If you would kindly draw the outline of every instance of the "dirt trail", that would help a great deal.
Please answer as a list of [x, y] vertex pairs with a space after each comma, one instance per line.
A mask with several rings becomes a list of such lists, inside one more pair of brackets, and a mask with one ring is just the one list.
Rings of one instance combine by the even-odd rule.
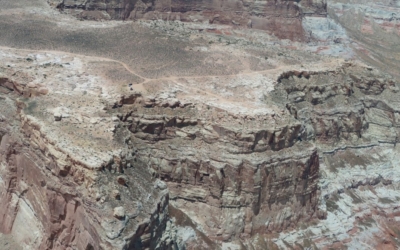
[[[124, 62], [104, 57], [94, 56], [88, 56], [86, 55], [67, 52], [54, 50], [40, 50], [22, 49], [0, 46], [0, 49], [5, 50], [10, 50], [28, 52], [32, 53], [36, 52], [41, 53], [49, 53], [65, 55], [75, 56], [92, 59], [102, 62], [113, 62], [117, 63], [121, 65], [128, 71], [132, 74], [141, 78], [145, 80], [143, 83], [150, 81], [157, 80], [167, 80], [190, 79], [206, 78], [217, 77], [233, 77], [245, 75], [250, 75], [266, 73], [273, 72], [278, 72], [286, 70], [284, 69], [291, 70], [296, 65], [282, 65], [272, 69], [239, 73], [235, 74], [215, 75], [205, 75], [183, 76], [173, 76], [157, 78], [148, 78], [139, 74], [133, 70]], [[328, 63], [320, 63], [313, 65], [309, 65], [314, 67], [316, 66], [320, 67], [328, 66], [332, 67], [333, 66], [337, 66], [337, 64], [344, 60], [336, 59], [331, 61]]]
[[[142, 79], [142, 82], [134, 85], [133, 87], [136, 91], [144, 93], [148, 91], [145, 85], [151, 82], [156, 82], [161, 80], [170, 81], [184, 90], [187, 90], [187, 93], [198, 93], [204, 97], [214, 98], [217, 99], [218, 103], [239, 103], [243, 107], [252, 108], [250, 104], [246, 101], [237, 99], [233, 100], [228, 99], [223, 96], [208, 90], [206, 88], [198, 87], [182, 84], [182, 80], [197, 79], [203, 79], [217, 77], [230, 77], [249, 76], [259, 74], [270, 74], [272, 79], [276, 79], [278, 75], [285, 71], [292, 70], [300, 65], [280, 65], [272, 69], [269, 69], [257, 71], [244, 72], [235, 74], [219, 75], [204, 75], [182, 76], [172, 76], [156, 78], [148, 78], [139, 74], [130, 68], [126, 63], [116, 60], [104, 57], [94, 56], [89, 56], [75, 53], [53, 50], [42, 50], [20, 49], [0, 46], [0, 50], [18, 51], [32, 53], [45, 53], [61, 55], [65, 56], [66, 55], [74, 57], [79, 57], [90, 60], [101, 62], [113, 62], [122, 65], [129, 73]], [[343, 63], [343, 60], [339, 59], [333, 59], [325, 63], [319, 63], [311, 65], [307, 65], [307, 68], [315, 71], [335, 68]]]

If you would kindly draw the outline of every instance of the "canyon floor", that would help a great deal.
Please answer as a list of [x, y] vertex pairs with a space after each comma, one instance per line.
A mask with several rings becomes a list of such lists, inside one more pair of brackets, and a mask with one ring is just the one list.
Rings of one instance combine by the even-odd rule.
[[399, 77], [400, 45], [399, 5], [398, 1], [328, 1], [327, 16], [305, 16], [301, 21], [305, 36], [297, 40], [280, 39], [269, 32], [236, 25], [226, 25], [200, 21], [189, 22], [157, 20], [85, 20], [55, 8], [44, 0], [0, 0], [0, 249], [255, 249], [397, 249], [400, 245], [400, 150], [397, 146], [400, 136], [400, 108]]

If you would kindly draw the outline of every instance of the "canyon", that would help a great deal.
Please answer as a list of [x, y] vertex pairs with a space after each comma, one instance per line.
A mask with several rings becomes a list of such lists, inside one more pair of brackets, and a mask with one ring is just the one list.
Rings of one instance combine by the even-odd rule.
[[82, 19], [103, 20], [117, 19], [118, 20], [141, 19], [192, 22], [190, 21], [240, 26], [257, 29], [266, 30], [280, 38], [296, 40], [303, 40], [307, 37], [302, 26], [302, 19], [306, 16], [326, 16], [327, 12], [326, 4], [325, 0], [276, 1], [238, 1], [234, 0], [230, 1], [163, 1], [148, 1], [126, 0], [111, 1], [85, 0], [74, 1], [66, 0], [49, 0], [50, 4], [63, 11], [74, 15]]
[[400, 228], [400, 179], [399, 158], [400, 111], [398, 63], [400, 27], [398, 21], [400, 6], [396, 0], [376, 2], [359, 0], [339, 1], [174, 1], [18, 0], [0, 2], [0, 187], [0, 248], [8, 249], [252, 249], [398, 249]]

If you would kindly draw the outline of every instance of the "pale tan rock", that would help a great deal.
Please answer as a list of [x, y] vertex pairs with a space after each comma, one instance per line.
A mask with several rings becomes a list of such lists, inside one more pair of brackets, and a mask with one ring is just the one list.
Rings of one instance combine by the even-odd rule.
[[115, 207], [113, 210], [113, 216], [117, 218], [118, 219], [124, 219], [125, 217], [125, 209], [122, 207]]
[[121, 198], [120, 192], [117, 190], [112, 190], [112, 197], [115, 199], [120, 200]]
[[54, 120], [57, 121], [61, 121], [62, 119], [62, 114], [61, 113], [57, 111], [57, 112], [54, 113]]

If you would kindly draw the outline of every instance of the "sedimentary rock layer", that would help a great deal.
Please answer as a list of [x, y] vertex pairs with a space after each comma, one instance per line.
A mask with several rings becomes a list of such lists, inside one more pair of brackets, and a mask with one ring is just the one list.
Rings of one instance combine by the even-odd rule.
[[[129, 247], [138, 248], [154, 248], [166, 225], [168, 210], [168, 195], [164, 187], [157, 184], [144, 166], [131, 162], [131, 157], [120, 150], [115, 151], [107, 160], [91, 161], [89, 159], [76, 157], [68, 148], [62, 148], [58, 139], [45, 131], [45, 124], [34, 114], [38, 111], [38, 100], [31, 100], [36, 98], [46, 98], [49, 89], [26, 82], [27, 79], [33, 80], [28, 74], [14, 79], [2, 77], [0, 84], [0, 104], [2, 108], [0, 118], [0, 175], [1, 199], [0, 232], [11, 235], [26, 249], [121, 249]], [[48, 122], [60, 123], [60, 119], [67, 119], [67, 113], [61, 113], [60, 118], [53, 114]]]
[[[82, 22], [46, 7], [45, 18], [40, 19], [34, 9], [21, 7], [7, 11], [0, 9], [0, 44], [19, 48], [1, 48], [0, 55], [0, 137], [0, 212], [0, 229], [28, 249], [206, 249], [232, 248], [263, 249], [277, 247], [355, 248], [363, 242], [373, 248], [395, 246], [400, 192], [397, 166], [399, 122], [398, 82], [375, 68], [351, 60], [347, 61], [307, 52], [308, 45], [274, 40], [264, 32], [208, 24], [153, 21], [149, 22]], [[96, 13], [117, 19], [116, 13], [127, 6], [104, 10], [104, 6], [87, 9], [77, 1], [64, 1], [58, 6], [86, 17]], [[151, 18], [160, 3], [149, 3], [150, 10], [138, 11], [136, 3], [128, 12], [130, 17]], [[287, 12], [302, 8], [299, 18], [307, 14], [305, 8], [316, 3], [300, 1], [301, 5], [287, 2]], [[283, 3], [278, 1], [275, 14], [280, 17]], [[182, 13], [189, 13], [194, 7], [190, 3]], [[314, 17], [308, 24], [312, 28], [319, 19]], [[332, 42], [340, 49], [341, 39]], [[195, 11], [205, 17], [204, 9]], [[18, 23], [13, 19], [21, 13]]]
[[238, 0], [226, 1], [184, 1], [176, 0], [168, 1], [164, 0], [154, 1], [121, 0], [117, 1], [103, 1], [91, 0], [89, 1], [49, 0], [50, 4], [58, 8], [74, 14], [86, 19], [116, 19], [120, 20], [133, 19], [148, 19], [175, 20], [197, 22], [205, 22], [223, 24], [266, 30], [281, 38], [296, 40], [303, 40], [307, 37], [302, 27], [302, 18], [305, 16], [326, 16], [326, 1], [322, 0], [280, 1], [242, 1]]
[[236, 236], [250, 236], [258, 232], [273, 232], [293, 227], [300, 221], [317, 217], [317, 186], [319, 165], [317, 153], [312, 145], [304, 145], [301, 153], [296, 147], [292, 147], [297, 138], [301, 126], [293, 120], [289, 125], [267, 129], [257, 129], [256, 122], [246, 130], [233, 125], [210, 121], [200, 117], [191, 107], [150, 107], [151, 101], [139, 97], [135, 103], [119, 108], [118, 112], [128, 112], [125, 114], [117, 113], [128, 132], [129, 142], [136, 150], [136, 157], [147, 164], [155, 176], [167, 182], [170, 192], [170, 197], [174, 206], [186, 212], [195, 221], [201, 224], [203, 229], [209, 237], [215, 240], [229, 240]]

